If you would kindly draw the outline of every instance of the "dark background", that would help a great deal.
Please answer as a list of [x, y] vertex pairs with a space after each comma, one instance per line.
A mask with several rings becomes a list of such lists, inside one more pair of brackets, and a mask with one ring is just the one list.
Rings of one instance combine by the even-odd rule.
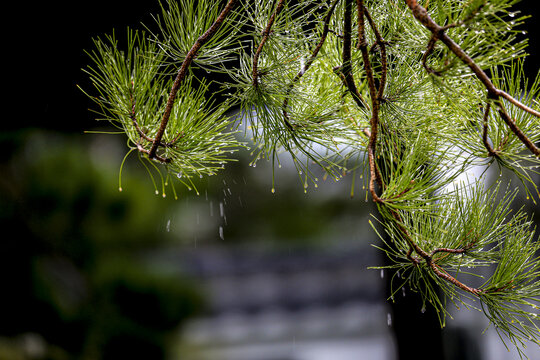
[[[4, 16], [12, 22], [4, 32], [7, 43], [3, 51], [3, 56], [8, 62], [9, 66], [3, 68], [9, 79], [8, 107], [14, 107], [14, 116], [1, 122], [9, 130], [24, 127], [37, 127], [68, 132], [80, 132], [95, 126], [92, 115], [87, 110], [89, 104], [87, 99], [77, 88], [77, 84], [87, 88], [87, 79], [81, 70], [89, 63], [84, 51], [92, 48], [92, 38], [116, 30], [120, 36], [126, 27], [139, 27], [139, 23], [152, 24], [150, 14], [159, 12], [159, 8], [156, 1], [99, 0], [88, 2], [38, 2], [30, 5], [26, 2], [19, 2], [15, 5], [8, 5], [8, 10], [4, 11]], [[540, 36], [538, 19], [530, 19], [524, 26], [530, 37], [529, 58], [526, 66], [534, 78], [538, 69], [540, 40], [536, 40]], [[525, 14], [534, 14], [538, 6], [535, 0], [524, 0], [515, 6]]]

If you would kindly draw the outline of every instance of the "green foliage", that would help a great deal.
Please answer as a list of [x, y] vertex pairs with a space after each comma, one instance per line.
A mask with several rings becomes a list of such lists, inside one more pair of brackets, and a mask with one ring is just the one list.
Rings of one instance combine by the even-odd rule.
[[[13, 161], [4, 168], [0, 200], [0, 221], [3, 227], [18, 229], [17, 236], [6, 236], [2, 242], [2, 292], [3, 300], [1, 330], [3, 336], [30, 332], [38, 334], [45, 344], [43, 359], [83, 358], [98, 359], [140, 356], [155, 359], [166, 358], [157, 356], [167, 349], [169, 339], [185, 320], [199, 312], [204, 305], [198, 286], [178, 272], [165, 271], [147, 260], [148, 251], [168, 248], [184, 236], [163, 231], [155, 225], [173, 213], [179, 214], [178, 202], [158, 198], [148, 188], [149, 182], [144, 172], [133, 171], [125, 184], [132, 192], [118, 192], [115, 187], [117, 164], [122, 155], [116, 151], [116, 143], [94, 137], [73, 140], [63, 135], [32, 131], [21, 134], [21, 147], [13, 155]], [[120, 342], [121, 338], [131, 340], [128, 347]]]
[[[148, 152], [151, 140], [157, 136], [159, 122], [167, 100], [167, 90], [173, 82], [166, 74], [165, 58], [163, 53], [157, 51], [158, 45], [147, 40], [144, 33], [128, 31], [127, 48], [125, 52], [118, 49], [118, 42], [114, 36], [95, 40], [96, 50], [90, 54], [96, 67], [90, 67], [87, 71], [100, 96], [93, 98], [101, 110], [100, 115], [121, 129], [127, 135], [130, 149]], [[169, 160], [163, 172], [146, 158], [140, 158], [152, 175], [151, 168], [156, 170], [163, 183], [170, 183], [176, 197], [176, 191], [170, 177], [175, 178], [189, 187], [193, 185], [192, 176], [214, 175], [241, 145], [230, 131], [232, 119], [227, 113], [231, 106], [226, 102], [216, 106], [212, 100], [207, 98], [208, 86], [204, 79], [198, 80], [193, 76], [181, 85], [180, 91], [181, 96], [177, 98], [166, 130], [161, 141], [164, 146], [162, 155]]]
[[[253, 137], [253, 164], [262, 157], [279, 166], [282, 151], [292, 156], [304, 186], [319, 179], [311, 169], [318, 168], [335, 180], [355, 170], [359, 159], [364, 161], [365, 186], [377, 205], [386, 251], [402, 274], [402, 284], [407, 283], [437, 309], [444, 325], [447, 300], [481, 308], [499, 332], [518, 347], [528, 341], [540, 344], [537, 315], [539, 296], [539, 242], [535, 239], [533, 226], [522, 211], [510, 211], [516, 192], [504, 184], [506, 178], [498, 176], [503, 169], [517, 175], [528, 197], [539, 196], [533, 180], [540, 162], [540, 135], [539, 76], [530, 84], [523, 70], [526, 44], [519, 27], [527, 19], [511, 9], [515, 1], [372, 1], [245, 1], [229, 12], [232, 0], [219, 12], [217, 1], [182, 1], [164, 4], [161, 16], [155, 17], [158, 30], [148, 41], [142, 33], [130, 33], [127, 52], [119, 51], [115, 37], [96, 41], [96, 51], [90, 54], [95, 65], [87, 70], [101, 97], [95, 98], [105, 117], [128, 134], [130, 151], [139, 151], [143, 163], [165, 173], [162, 183], [171, 183], [181, 175], [186, 185], [192, 187], [191, 176], [213, 175], [230, 158], [229, 154], [242, 146], [227, 110], [239, 110], [238, 125]], [[462, 179], [479, 166], [484, 167], [474, 186]], [[199, 68], [219, 74], [219, 81], [200, 80]], [[217, 84], [225, 100], [217, 107], [210, 99]], [[473, 285], [475, 276], [483, 277], [483, 284]], [[483, 183], [494, 182], [491, 189], [484, 190]], [[172, 109], [167, 109], [167, 99], [173, 99]], [[217, 19], [225, 21], [216, 29]], [[442, 290], [442, 298], [434, 286]]]
[[[209, 28], [218, 16], [220, 9], [220, 2], [216, 0], [207, 1], [185, 0], [176, 1], [166, 0], [166, 4], [161, 3], [162, 15], [154, 17], [159, 31], [152, 38], [167, 55], [170, 62], [178, 67], [184, 60], [187, 54], [199, 36]], [[203, 68], [208, 71], [216, 70], [218, 66], [232, 59], [232, 52], [236, 51], [235, 42], [237, 38], [237, 31], [235, 17], [239, 14], [233, 13], [230, 17], [228, 22], [224, 24], [207, 44], [198, 54], [192, 66]]]

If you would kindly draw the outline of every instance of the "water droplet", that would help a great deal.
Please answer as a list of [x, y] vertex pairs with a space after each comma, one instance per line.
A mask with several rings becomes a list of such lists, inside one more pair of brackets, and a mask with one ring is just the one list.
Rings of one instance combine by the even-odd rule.
[[164, 194], [163, 192], [162, 197], [165, 198], [166, 196], [165, 192]]
[[157, 190], [155, 190], [155, 195], [159, 195], [159, 191]]
[[119, 187], [118, 191], [119, 189], [119, 192], [121, 192], [123, 191], [122, 187]]
[[421, 311], [422, 314], [426, 312], [426, 308], [427, 307], [423, 306], [420, 311]]
[[275, 188], [272, 188], [271, 191], [273, 193], [275, 193]]

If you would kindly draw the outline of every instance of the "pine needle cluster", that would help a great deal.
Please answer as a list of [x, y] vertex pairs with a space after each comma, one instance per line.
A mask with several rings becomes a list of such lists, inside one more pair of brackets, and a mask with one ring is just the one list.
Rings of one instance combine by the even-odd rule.
[[[517, 191], [525, 191], [529, 199], [539, 199], [535, 181], [540, 163], [540, 106], [537, 99], [540, 88], [540, 77], [528, 80], [523, 69], [527, 41], [519, 26], [528, 18], [513, 10], [511, 0], [434, 0], [376, 1], [366, 0], [266, 1], [168, 0], [162, 4], [162, 13], [155, 16], [157, 31], [130, 32], [126, 50], [120, 50], [114, 36], [96, 40], [95, 50], [90, 53], [93, 65], [86, 69], [99, 95], [94, 97], [102, 116], [128, 135], [130, 152], [138, 152], [143, 163], [192, 187], [191, 177], [213, 175], [231, 158], [230, 154], [244, 146], [237, 119], [228, 115], [234, 108], [254, 141], [253, 162], [265, 158], [278, 165], [284, 153], [292, 157], [305, 183], [318, 180], [310, 170], [317, 167], [335, 180], [353, 171], [359, 159], [364, 164], [367, 193], [378, 207], [377, 224], [386, 251], [401, 275], [395, 291], [405, 284], [423, 294], [426, 303], [436, 308], [444, 325], [448, 301], [482, 310], [498, 332], [520, 349], [529, 341], [540, 345], [538, 314], [540, 295], [540, 245], [529, 217], [523, 210], [513, 210]], [[521, 182], [514, 190], [498, 174], [504, 171], [513, 173]], [[463, 181], [465, 175], [480, 167], [484, 170], [473, 182]], [[211, 99], [216, 85], [220, 85], [222, 99], [218, 105]]]

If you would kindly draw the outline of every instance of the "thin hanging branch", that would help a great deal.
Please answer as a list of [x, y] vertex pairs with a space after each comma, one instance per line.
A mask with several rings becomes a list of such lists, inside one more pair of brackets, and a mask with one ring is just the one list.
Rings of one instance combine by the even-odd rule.
[[488, 102], [484, 111], [483, 122], [483, 133], [482, 140], [485, 147], [488, 152], [489, 157], [490, 156], [497, 157], [497, 153], [489, 142], [488, 139], [488, 120], [491, 106], [492, 105]]
[[168, 123], [176, 97], [181, 85], [187, 74], [190, 66], [193, 60], [202, 46], [210, 40], [216, 33], [230, 12], [236, 4], [237, 0], [229, 0], [225, 7], [208, 30], [199, 37], [187, 54], [178, 72], [173, 84], [158, 131], [153, 142], [151, 148], [148, 152], [148, 157], [151, 159], [156, 159], [160, 160], [156, 155], [157, 150], [161, 143], [161, 141]]
[[[365, 9], [363, 0], [357, 0], [358, 22], [358, 41], [357, 46], [361, 51], [369, 89], [371, 101], [371, 110], [370, 127], [368, 147], [368, 158], [370, 170], [369, 190], [373, 200], [378, 203], [384, 202], [378, 195], [375, 188], [375, 182], [381, 188], [383, 184], [381, 175], [379, 172], [375, 159], [377, 139], [378, 135], [379, 119], [380, 101], [382, 97], [383, 88], [378, 89], [375, 83], [371, 61], [369, 57], [369, 52], [365, 36], [365, 24], [364, 19], [365, 13]], [[349, 23], [344, 25], [344, 33], [348, 32], [349, 35], [344, 37], [350, 39], [351, 24], [350, 26], [350, 6], [349, 8]], [[346, 49], [344, 40], [344, 65], [346, 60], [350, 60], [350, 55], [345, 53], [347, 49], [350, 53], [350, 48]], [[344, 13], [347, 14], [347, 7]], [[382, 70], [386, 73], [386, 68]]]
[[[448, 249], [444, 248], [438, 249], [431, 254], [422, 249], [413, 239], [404, 225], [401, 216], [397, 210], [385, 206], [386, 201], [377, 194], [375, 187], [376, 181], [381, 188], [382, 186], [382, 179], [377, 167], [375, 157], [379, 123], [380, 104], [383, 97], [387, 74], [387, 65], [386, 42], [382, 37], [374, 21], [367, 10], [364, 5], [363, 0], [357, 0], [358, 22], [358, 47], [362, 54], [371, 100], [371, 107], [372, 113], [370, 121], [371, 128], [369, 132], [368, 157], [369, 157], [370, 175], [369, 190], [374, 201], [388, 210], [396, 222], [396, 224], [409, 246], [409, 250], [406, 257], [417, 266], [424, 262], [433, 272], [436, 276], [449, 282], [461, 289], [477, 296], [482, 293], [482, 290], [468, 286], [449, 274], [437, 264], [434, 255], [439, 252], [456, 253], [461, 254], [466, 250], [460, 249]], [[376, 85], [368, 48], [365, 36], [365, 27], [364, 16], [367, 20], [375, 35], [376, 41], [381, 53], [381, 73], [379, 86]], [[346, 0], [344, 32], [344, 60], [346, 60], [346, 39], [350, 37], [350, 23], [348, 23], [350, 11]], [[421, 258], [416, 258], [411, 255], [414, 251]]]
[[252, 76], [253, 85], [256, 89], [259, 84], [259, 75], [258, 64], [259, 58], [264, 46], [268, 39], [270, 35], [271, 29], [274, 23], [276, 18], [282, 10], [284, 6], [284, 0], [279, 0], [278, 4], [277, 4], [276, 8], [270, 17], [266, 27], [263, 32], [261, 41], [253, 57]]
[[[449, 274], [437, 264], [437, 260], [434, 259], [434, 255], [440, 252], [443, 252], [457, 254], [462, 254], [471, 248], [474, 245], [470, 244], [460, 249], [438, 248], [429, 253], [422, 249], [413, 239], [409, 232], [404, 225], [401, 216], [397, 210], [389, 208], [390, 213], [396, 222], [397, 227], [409, 246], [409, 250], [406, 257], [416, 266], [418, 266], [422, 263], [421, 258], [425, 263], [435, 274], [437, 276], [449, 282], [459, 288], [474, 295], [478, 296], [483, 293], [483, 290], [466, 285]], [[416, 252], [420, 258], [413, 257], [411, 253]], [[384, 205], [384, 200], [381, 204]]]
[[501, 100], [498, 100], [496, 104], [497, 104], [498, 112], [500, 116], [510, 129], [520, 140], [530, 151], [538, 157], [540, 157], [540, 148], [535, 145], [523, 132], [517, 125], [515, 121], [510, 116], [505, 109], [503, 104]]
[[354, 78], [352, 68], [352, 1], [346, 0], [345, 3], [344, 18], [343, 41], [342, 65], [333, 70], [339, 75], [355, 101], [360, 108], [366, 108], [365, 102], [358, 90]]
[[[378, 45], [380, 53], [381, 59], [380, 61], [381, 65], [381, 70], [380, 74], [378, 92], [377, 96], [379, 103], [383, 98], [383, 96], [386, 84], [388, 63], [387, 60], [387, 54], [386, 47], [387, 43], [382, 36], [376, 24], [370, 14], [367, 8], [364, 6], [362, 9], [364, 15], [368, 21], [369, 24], [374, 33], [377, 42], [373, 45]], [[360, 4], [363, 1], [359, 1]]]
[[285, 95], [285, 99], [282, 106], [283, 110], [283, 113], [286, 125], [292, 130], [292, 126], [290, 123], [290, 119], [287, 111], [289, 100], [290, 94], [293, 90], [294, 86], [311, 66], [325, 42], [329, 31], [329, 24], [339, 0], [334, 0], [331, 5], [325, 17], [324, 21], [323, 30], [319, 42], [315, 47], [310, 57], [304, 65], [296, 75], [291, 82], [288, 87]]
[[[404, 0], [412, 12], [414, 17], [432, 33], [435, 43], [438, 39], [445, 44], [449, 50], [457, 56], [464, 64], [468, 66], [471, 70], [482, 83], [488, 92], [489, 99], [497, 99], [498, 112], [503, 120], [511, 130], [530, 151], [538, 157], [540, 157], [540, 150], [522, 131], [511, 117], [507, 113], [502, 105], [500, 98], [504, 98], [517, 107], [537, 117], [540, 117], [540, 113], [517, 100], [507, 93], [495, 86], [489, 77], [474, 61], [456, 42], [444, 32], [449, 27], [440, 26], [430, 17], [425, 8], [418, 4], [417, 0]], [[433, 46], [431, 39], [429, 46]]]
[[427, 60], [429, 56], [434, 51], [435, 45], [438, 40], [438, 38], [437, 34], [432, 34], [425, 51], [422, 57], [422, 64], [426, 71], [437, 76], [441, 76], [444, 70], [435, 70], [432, 68], [427, 64]]

